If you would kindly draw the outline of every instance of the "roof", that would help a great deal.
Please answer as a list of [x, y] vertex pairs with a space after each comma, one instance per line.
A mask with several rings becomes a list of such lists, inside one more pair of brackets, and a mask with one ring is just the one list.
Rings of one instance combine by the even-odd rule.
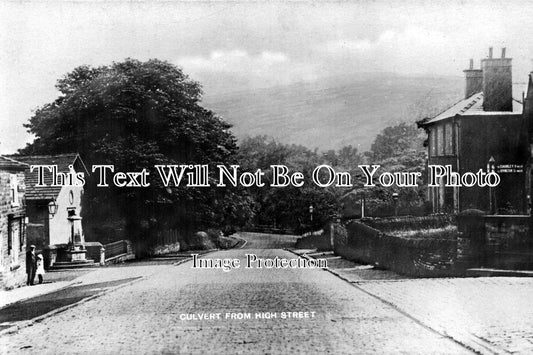
[[66, 153], [68, 154], [52, 155], [17, 156], [9, 156], [26, 164], [25, 181], [26, 179], [26, 199], [31, 200], [50, 200], [55, 199], [61, 190], [62, 186], [50, 186], [52, 183], [52, 174], [46, 171], [44, 178], [44, 182], [48, 186], [44, 187], [36, 187], [38, 176], [37, 171], [30, 172], [30, 165], [57, 165], [58, 169], [58, 172], [69, 173], [69, 165], [74, 165], [77, 159], [87, 174], [88, 174], [87, 170], [83, 162], [77, 153]]
[[463, 116], [482, 115], [491, 115], [514, 114], [522, 114], [522, 102], [513, 98], [513, 111], [483, 111], [483, 93], [479, 92], [465, 99], [461, 100], [434, 117], [421, 122], [421, 125], [427, 125], [459, 115]]
[[3, 170], [16, 170], [21, 171], [29, 167], [28, 166], [28, 165], [15, 160], [5, 156], [0, 156], [0, 169]]

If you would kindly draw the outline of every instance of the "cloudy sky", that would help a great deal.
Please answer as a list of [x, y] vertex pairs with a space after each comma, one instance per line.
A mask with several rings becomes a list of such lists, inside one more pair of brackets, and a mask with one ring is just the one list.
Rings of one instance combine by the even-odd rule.
[[306, 81], [311, 82], [332, 76], [373, 72], [392, 72], [411, 75], [461, 75], [470, 58], [480, 59], [486, 56], [490, 45], [498, 56], [501, 47], [507, 47], [508, 56], [513, 58], [514, 80], [525, 82], [528, 72], [532, 69], [533, 47], [533, 5], [525, 1], [486, 1], [470, 1], [444, 2], [426, 1], [280, 2], [213, 2], [99, 1], [95, 2], [69, 1], [47, 2], [25, 1], [5, 1], [0, 4], [0, 46], [3, 54], [0, 59], [0, 153], [12, 152], [32, 139], [21, 125], [31, 117], [32, 110], [58, 97], [53, 85], [57, 79], [77, 66], [84, 64], [101, 65], [131, 57], [143, 60], [156, 57], [180, 65], [192, 78], [204, 84], [206, 95], [215, 95], [223, 92]]

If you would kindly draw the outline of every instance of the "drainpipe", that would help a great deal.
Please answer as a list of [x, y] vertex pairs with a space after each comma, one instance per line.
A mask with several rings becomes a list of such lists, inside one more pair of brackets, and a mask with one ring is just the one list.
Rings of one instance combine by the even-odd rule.
[[[454, 131], [455, 139], [455, 151], [456, 159], [457, 173], [461, 174], [460, 169], [460, 153], [459, 155], [460, 149], [460, 133], [459, 135], [460, 129], [460, 123], [458, 119], [457, 120], [458, 116], [457, 114], [453, 119], [453, 126], [455, 127]], [[461, 188], [457, 187], [457, 211], [454, 212], [458, 213], [461, 209], [460, 200], [460, 189]], [[455, 200], [454, 203], [455, 205]]]

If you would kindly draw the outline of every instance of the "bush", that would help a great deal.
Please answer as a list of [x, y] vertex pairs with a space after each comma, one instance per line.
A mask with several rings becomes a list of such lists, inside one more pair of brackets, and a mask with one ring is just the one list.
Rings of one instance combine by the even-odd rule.
[[218, 248], [221, 249], [230, 249], [235, 247], [239, 244], [240, 240], [234, 237], [230, 236], [222, 236], [218, 238]]
[[425, 239], [429, 238], [434, 239], [454, 239], [458, 234], [458, 230], [456, 226], [452, 225], [449, 225], [444, 227], [421, 230], [410, 230], [394, 231], [388, 232], [388, 235], [396, 237], [406, 238], [411, 239]]
[[224, 228], [223, 226], [222, 232], [224, 236], [229, 236], [233, 234], [237, 233], [238, 229], [234, 226], [225, 226]]
[[[221, 230], [217, 229], [208, 229], [207, 234], [212, 243], [219, 249], [230, 249], [238, 245], [240, 241], [240, 239], [233, 237], [225, 235]], [[235, 233], [230, 233], [233, 234]]]
[[383, 218], [372, 218], [366, 219], [362, 222], [384, 233], [390, 234], [391, 233], [398, 233], [410, 231], [426, 231], [432, 229], [438, 229], [445, 228], [452, 225], [456, 225], [455, 217], [451, 215], [441, 215], [437, 216], [415, 217], [410, 216]]
[[[211, 239], [209, 235], [206, 232], [200, 231], [193, 234], [189, 234], [186, 239], [186, 243], [182, 243], [182, 245], [185, 244], [189, 250], [204, 250], [215, 249], [216, 247], [215, 243]], [[185, 249], [185, 247], [182, 248]]]

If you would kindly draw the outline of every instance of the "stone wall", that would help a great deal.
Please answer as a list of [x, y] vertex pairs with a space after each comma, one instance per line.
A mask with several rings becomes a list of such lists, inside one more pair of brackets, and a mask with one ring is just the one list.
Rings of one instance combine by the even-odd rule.
[[295, 247], [301, 249], [316, 249], [319, 251], [331, 251], [333, 248], [332, 244], [333, 240], [332, 235], [343, 233], [339, 230], [343, 226], [339, 223], [330, 222], [325, 225], [324, 229], [317, 232], [311, 232], [307, 233], [303, 236], [297, 240]]
[[507, 216], [495, 215], [489, 215], [483, 217], [484, 221], [485, 231], [488, 249], [496, 251], [519, 250], [531, 246], [532, 237], [529, 233], [530, 216], [525, 216], [511, 215]]
[[483, 217], [485, 233], [485, 244], [486, 264], [491, 267], [502, 268], [524, 268], [529, 269], [533, 268], [533, 260], [530, 259], [533, 255], [533, 237], [530, 232], [530, 216], [506, 215], [492, 215]]
[[498, 268], [505, 269], [533, 269], [533, 237], [531, 233], [531, 217], [526, 215], [484, 215], [482, 211], [468, 210], [463, 212], [457, 217], [460, 234], [458, 240], [458, 260], [465, 268], [472, 267]]
[[[455, 267], [455, 262], [457, 251], [457, 238], [453, 237], [455, 233], [454, 229], [444, 229], [442, 233], [434, 229], [413, 230], [396, 235], [391, 231], [385, 233], [359, 221], [351, 221], [346, 224], [344, 231], [338, 228], [334, 237], [334, 250], [336, 254], [355, 261], [367, 264], [371, 264], [403, 274], [416, 277], [452, 276], [458, 273]], [[411, 222], [419, 225], [422, 223], [411, 218]]]
[[171, 243], [162, 245], [158, 245], [154, 246], [152, 251], [151, 254], [155, 256], [160, 256], [179, 252], [181, 247], [179, 242], [174, 242], [176, 243]]
[[[25, 284], [26, 278], [25, 258], [26, 248], [26, 238], [24, 198], [25, 187], [24, 172], [16, 172], [0, 171], [0, 236], [1, 240], [0, 249], [0, 288], [5, 289], [13, 288]], [[18, 184], [18, 200], [14, 205], [11, 200], [11, 180], [16, 177]], [[10, 229], [13, 237], [11, 244], [8, 240]]]
[[531, 216], [516, 216], [484, 215], [482, 211], [468, 210], [463, 212], [456, 218], [452, 216], [404, 217], [385, 219], [372, 219], [352, 221], [345, 224], [344, 231], [336, 230], [334, 237], [334, 249], [336, 254], [363, 263], [372, 264], [407, 275], [418, 277], [463, 275], [466, 269], [474, 267], [482, 267], [508, 269], [533, 269], [533, 236], [531, 232]]
[[87, 251], [86, 258], [92, 260], [96, 263], [102, 265], [106, 264], [105, 263], [105, 249], [103, 245], [101, 243], [97, 242], [85, 242], [85, 247]]

